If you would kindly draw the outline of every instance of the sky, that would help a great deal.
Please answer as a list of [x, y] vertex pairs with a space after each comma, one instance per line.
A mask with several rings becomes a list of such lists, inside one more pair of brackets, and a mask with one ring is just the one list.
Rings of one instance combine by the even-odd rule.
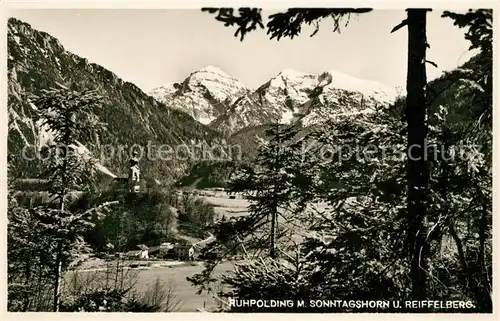
[[[33, 28], [44, 31], [59, 39], [66, 49], [110, 70], [126, 81], [132, 82], [146, 92], [163, 84], [183, 81], [192, 72], [208, 65], [217, 66], [249, 87], [256, 88], [284, 69], [292, 69], [303, 72], [318, 73], [328, 70], [340, 71], [362, 79], [373, 80], [391, 86], [405, 86], [407, 57], [407, 32], [405, 28], [391, 34], [391, 30], [405, 18], [406, 13], [402, 10], [377, 10], [351, 18], [349, 25], [341, 28], [341, 33], [333, 33], [333, 22], [325, 19], [320, 25], [320, 30], [314, 37], [310, 37], [313, 29], [307, 26], [300, 35], [293, 39], [270, 40], [263, 29], [250, 34], [242, 41], [233, 36], [235, 29], [223, 25], [207, 13], [192, 9], [38, 9], [16, 9], [8, 14], [30, 24]], [[464, 38], [465, 30], [454, 26], [452, 20], [441, 18], [441, 11], [433, 11], [428, 14], [427, 35], [430, 46], [426, 58], [436, 63], [438, 68], [428, 65], [427, 72], [429, 80], [439, 76], [443, 71], [455, 68], [472, 56], [468, 49], [469, 44]], [[265, 18], [273, 12], [262, 11]]]

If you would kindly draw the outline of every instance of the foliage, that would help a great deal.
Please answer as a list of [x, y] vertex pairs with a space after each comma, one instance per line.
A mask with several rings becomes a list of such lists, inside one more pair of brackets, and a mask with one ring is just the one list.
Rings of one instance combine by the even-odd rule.
[[153, 284], [149, 286], [143, 295], [142, 302], [147, 305], [153, 307], [155, 311], [168, 312], [176, 312], [182, 307], [182, 303], [176, 294], [177, 290], [177, 287], [173, 278], [167, 281], [163, 281], [159, 278], [156, 278]]
[[461, 70], [458, 79], [462, 82], [462, 87], [466, 87], [475, 105], [474, 116], [479, 118], [479, 124], [485, 124], [490, 128], [492, 124], [492, 117], [493, 61], [493, 24], [492, 26], [493, 12], [491, 9], [470, 9], [467, 13], [461, 14], [445, 11], [442, 16], [451, 18], [456, 26], [468, 29], [465, 35], [465, 39], [470, 41], [470, 50], [479, 50], [479, 54], [475, 58], [476, 62], [475, 66], [480, 69], [473, 73], [470, 69]]
[[39, 223], [33, 218], [36, 214], [34, 211], [15, 206], [11, 203], [8, 210], [9, 216], [7, 247], [8, 267], [8, 307], [9, 311], [28, 311], [34, 309], [50, 309], [50, 305], [46, 305], [46, 298], [43, 294], [47, 292], [47, 288], [50, 289], [53, 259], [51, 251], [52, 243], [48, 239], [41, 237], [39, 233], [42, 228]]
[[303, 213], [307, 202], [313, 198], [312, 194], [302, 192], [311, 186], [313, 178], [308, 168], [308, 162], [301, 162], [301, 141], [295, 139], [297, 132], [297, 128], [277, 124], [266, 132], [268, 140], [264, 139], [260, 140], [259, 154], [254, 162], [254, 166], [244, 166], [234, 174], [229, 186], [229, 193], [242, 193], [250, 203], [248, 210], [250, 215], [219, 221], [212, 228], [217, 241], [210, 244], [208, 250], [220, 253], [218, 260], [208, 262], [203, 272], [188, 279], [194, 284], [200, 286], [200, 290], [212, 291], [210, 283], [215, 281], [210, 274], [220, 260], [234, 254], [243, 253], [252, 258], [262, 255], [273, 257], [287, 255], [290, 250], [290, 242], [294, 242], [293, 235], [301, 225], [300, 221], [305, 217]]
[[195, 198], [190, 195], [183, 195], [179, 205], [178, 222], [179, 220], [179, 231], [186, 235], [202, 239], [207, 236], [207, 232], [211, 227], [215, 218], [215, 212], [212, 206], [204, 200], [200, 198]]
[[120, 258], [116, 260], [108, 263], [104, 272], [92, 273], [74, 271], [68, 283], [64, 293], [61, 311], [72, 312], [169, 312], [177, 311], [180, 307], [181, 303], [177, 296], [177, 291], [173, 279], [169, 282], [156, 279], [154, 284], [148, 285], [146, 292], [139, 292], [133, 288], [137, 281], [137, 271], [124, 270], [125, 264]]
[[[408, 276], [409, 266], [405, 256], [407, 190], [405, 173], [406, 149], [405, 124], [401, 118], [402, 109], [395, 106], [376, 112], [338, 120], [301, 138], [307, 148], [300, 159], [290, 152], [279, 162], [275, 171], [285, 173], [297, 169], [311, 179], [302, 184], [295, 183], [294, 202], [304, 197], [306, 210], [299, 213], [300, 228], [296, 228], [294, 233], [304, 235], [299, 248], [291, 246], [275, 260], [249, 255], [247, 260], [222, 277], [231, 290], [218, 295], [222, 297], [241, 299], [278, 298], [289, 299], [297, 293], [305, 300], [312, 297], [375, 300], [403, 300], [411, 297], [411, 284]], [[490, 159], [491, 145], [485, 128], [471, 132], [469, 126], [478, 120], [461, 107], [470, 99], [467, 91], [444, 90], [437, 100], [432, 100], [427, 151], [430, 168], [428, 215], [425, 226], [429, 233], [425, 238], [429, 251], [427, 274], [429, 297], [439, 300], [461, 300], [474, 302], [475, 309], [463, 311], [491, 312], [491, 163]], [[235, 187], [243, 190], [272, 185], [273, 172], [258, 176], [266, 166], [247, 168], [246, 174], [234, 181]], [[250, 215], [231, 224], [221, 222], [216, 234], [220, 242], [255, 224]], [[209, 275], [214, 266], [210, 264], [204, 272], [190, 279], [203, 290], [214, 290], [206, 283], [216, 281]], [[297, 141], [283, 139], [280, 146], [282, 151]], [[260, 148], [260, 159], [271, 156], [271, 149]], [[241, 238], [244, 248], [253, 246], [250, 240]], [[262, 198], [263, 204], [270, 204], [271, 193]], [[318, 201], [326, 203], [326, 208], [312, 206]], [[284, 184], [279, 195], [286, 195], [288, 185]], [[264, 239], [269, 238], [269, 229], [263, 229]], [[443, 79], [438, 79], [434, 87], [443, 86]], [[254, 196], [254, 202], [261, 201], [258, 195], [265, 196], [262, 192]], [[250, 311], [247, 307], [233, 311]], [[294, 268], [292, 262], [303, 262]], [[471, 68], [478, 61], [472, 59]], [[259, 245], [268, 248], [267, 242]], [[344, 313], [352, 310], [340, 309]]]
[[[475, 312], [492, 312], [492, 138], [490, 125], [492, 105], [492, 14], [490, 10], [474, 10], [466, 14], [444, 13], [459, 26], [469, 28], [466, 37], [480, 53], [465, 66], [424, 87], [421, 77], [416, 81], [409, 75], [414, 91], [392, 108], [333, 121], [318, 130], [299, 136], [300, 127], [275, 124], [260, 143], [255, 163], [242, 166], [230, 184], [231, 192], [243, 192], [250, 203], [250, 216], [213, 223], [215, 212], [209, 204], [185, 194], [179, 203], [176, 196], [155, 190], [146, 193], [121, 195], [115, 191], [106, 191], [100, 195], [93, 193], [91, 160], [75, 152], [79, 139], [89, 139], [99, 122], [91, 107], [98, 98], [95, 92], [76, 92], [65, 88], [42, 91], [45, 96], [37, 101], [40, 117], [54, 134], [55, 142], [46, 151], [51, 157], [43, 166], [57, 205], [23, 208], [15, 200], [9, 179], [8, 275], [9, 311], [50, 310], [50, 291], [54, 292], [54, 310], [58, 310], [62, 275], [75, 263], [75, 254], [84, 249], [83, 234], [98, 249], [102, 250], [110, 243], [118, 249], [143, 243], [155, 243], [168, 238], [175, 224], [175, 212], [170, 205], [176, 202], [180, 232], [202, 239], [211, 230], [218, 239], [207, 250], [225, 251], [216, 260], [208, 262], [204, 271], [188, 279], [201, 290], [215, 291], [209, 285], [217, 281], [211, 273], [221, 259], [237, 252], [245, 253], [245, 260], [235, 264], [235, 269], [221, 276], [222, 284], [228, 288], [217, 293], [221, 298], [306, 300], [316, 298], [376, 300], [401, 300], [415, 298], [415, 280], [411, 263], [417, 262], [426, 282], [418, 285], [431, 299], [473, 301]], [[173, 284], [157, 281], [141, 296], [117, 281], [112, 283], [107, 272], [104, 287], [77, 287], [62, 301], [61, 311], [172, 311], [179, 307]], [[267, 26], [271, 38], [292, 37], [301, 32], [301, 26], [332, 16], [337, 31], [340, 21], [351, 13], [366, 12], [370, 9], [291, 9], [273, 16]], [[409, 183], [407, 152], [411, 130], [404, 121], [421, 126], [418, 139], [425, 139], [425, 172], [429, 179], [422, 187]], [[244, 8], [234, 17], [232, 9], [207, 9], [228, 26], [237, 25], [241, 40], [247, 32], [263, 26], [259, 10]], [[406, 204], [414, 186], [425, 188], [425, 215], [419, 218], [419, 228], [408, 227], [408, 215], [416, 209]], [[426, 251], [418, 260], [409, 261], [407, 239], [417, 231]], [[69, 205], [67, 194], [76, 189], [90, 192], [77, 204]], [[119, 198], [124, 204], [100, 220], [108, 202]], [[408, 19], [394, 29], [414, 23], [425, 26], [425, 19], [413, 22]], [[415, 108], [403, 118], [402, 104]], [[116, 266], [115, 281], [123, 270]], [[421, 41], [417, 47], [425, 52], [425, 43]], [[429, 116], [420, 124], [416, 116]], [[272, 312], [286, 312], [289, 308], [279, 308]], [[353, 309], [338, 309], [349, 313]]]
[[[325, 18], [331, 18], [334, 23], [334, 31], [339, 31], [340, 25], [343, 19], [347, 19], [346, 26], [349, 21], [351, 15], [369, 12], [373, 9], [365, 8], [358, 9], [350, 8], [324, 9], [322, 8], [289, 8], [286, 12], [273, 14], [269, 16], [269, 21], [267, 24], [267, 34], [269, 34], [271, 39], [275, 38], [279, 40], [283, 37], [289, 37], [292, 39], [300, 33], [302, 24], [306, 24], [310, 25], [315, 23], [316, 29], [311, 36], [315, 35], [319, 29], [318, 21]], [[206, 11], [212, 14], [217, 14], [216, 20], [223, 22], [225, 26], [231, 26], [235, 25], [238, 27], [234, 35], [236, 38], [239, 34], [242, 41], [247, 33], [257, 29], [257, 27], [264, 28], [262, 21], [261, 9], [253, 8], [240, 8], [237, 15], [234, 14], [234, 9], [230, 8], [203, 8], [202, 11]]]
[[[93, 171], [92, 160], [86, 155], [78, 152], [78, 139], [90, 135], [97, 128], [98, 120], [94, 112], [99, 106], [99, 96], [93, 91], [78, 92], [62, 87], [42, 91], [42, 97], [36, 97], [35, 102], [42, 124], [52, 136], [53, 140], [47, 147], [48, 158], [42, 164], [43, 168], [41, 178], [48, 180], [48, 191], [54, 202], [32, 208], [13, 211], [9, 228], [10, 243], [9, 260], [13, 267], [17, 265], [24, 266], [24, 274], [15, 268], [11, 269], [12, 277], [25, 286], [32, 281], [32, 271], [38, 271], [38, 284], [47, 284], [52, 281], [54, 294], [52, 310], [57, 311], [59, 307], [60, 285], [63, 273], [74, 263], [74, 255], [84, 249], [83, 233], [93, 226], [91, 219], [102, 215], [109, 204], [102, 204], [86, 210], [76, 210], [69, 208], [69, 193], [75, 190], [92, 190], [92, 179]], [[30, 299], [27, 291], [22, 309], [28, 309]], [[33, 234], [37, 236], [36, 240], [32, 238]]]
[[[408, 286], [406, 276], [407, 266], [404, 259], [404, 242], [406, 231], [404, 221], [406, 192], [404, 163], [405, 139], [400, 134], [403, 122], [386, 115], [376, 115], [361, 115], [342, 120], [332, 125], [328, 131], [312, 134], [318, 141], [317, 149], [312, 151], [311, 155], [318, 155], [323, 146], [335, 147], [326, 161], [320, 162], [316, 165], [322, 174], [322, 182], [328, 182], [318, 185], [318, 193], [328, 205], [324, 211], [319, 211], [314, 220], [311, 230], [316, 232], [304, 242], [305, 252], [311, 251], [309, 257], [315, 266], [311, 282], [321, 289], [323, 294], [339, 298], [360, 299], [400, 299], [405, 297]], [[328, 282], [321, 282], [322, 277]]]
[[[233, 180], [229, 184], [230, 192], [242, 192], [250, 203], [248, 210], [250, 214], [247, 218], [242, 219], [235, 224], [245, 228], [232, 230], [244, 238], [255, 232], [259, 236], [259, 228], [270, 224], [271, 234], [264, 233], [270, 237], [270, 255], [276, 255], [276, 240], [278, 236], [278, 221], [285, 221], [291, 224], [296, 220], [300, 220], [300, 214], [305, 208], [305, 204], [314, 195], [300, 192], [306, 189], [311, 183], [314, 178], [309, 173], [307, 163], [302, 163], [300, 151], [303, 142], [296, 138], [298, 132], [298, 128], [276, 124], [274, 128], [269, 129], [266, 133], [269, 140], [262, 140], [258, 151], [258, 155], [254, 162], [253, 166], [247, 166], [233, 176]], [[267, 248], [260, 240], [254, 246]], [[282, 237], [287, 233], [281, 233]]]
[[[260, 299], [267, 300], [272, 298], [274, 300], [304, 300], [314, 297], [313, 289], [308, 285], [303, 268], [306, 263], [303, 257], [286, 257], [279, 261], [268, 258], [253, 261], [247, 260], [241, 262], [235, 263], [233, 271], [222, 276], [221, 283], [227, 288], [232, 290], [219, 292], [220, 297], [225, 299], [236, 298], [243, 300]], [[266, 308], [262, 309], [257, 307], [249, 308], [230, 307], [226, 305], [226, 309], [230, 308], [230, 312], [308, 312], [304, 309], [299, 309], [291, 307], [287, 308]], [[259, 291], [255, 291], [258, 287]]]
[[238, 166], [238, 164], [234, 161], [203, 161], [194, 164], [190, 170], [188, 175], [184, 177], [178, 182], [177, 186], [194, 186], [196, 188], [201, 189], [217, 187], [226, 187], [227, 182]]
[[[440, 283], [435, 285], [434, 291], [446, 292], [451, 295], [473, 299], [479, 312], [491, 310], [491, 251], [492, 191], [491, 163], [488, 158], [490, 145], [481, 145], [484, 141], [484, 133], [479, 132], [473, 133], [458, 131], [445, 122], [431, 127], [432, 150], [435, 154], [431, 176], [431, 191], [430, 222], [432, 226], [430, 235], [435, 239], [436, 253], [441, 254], [442, 263], [439, 259], [434, 265]], [[454, 244], [453, 256], [442, 256], [446, 243]], [[442, 106], [440, 112], [436, 113], [435, 117], [446, 119], [448, 109]], [[447, 271], [439, 271], [445, 265], [454, 266]], [[454, 281], [458, 286], [452, 287]], [[470, 121], [475, 122], [476, 118]]]
[[81, 295], [75, 298], [65, 298], [67, 301], [62, 305], [61, 310], [63, 312], [109, 312], [126, 311], [127, 303], [123, 301], [124, 293], [113, 290], [108, 291], [98, 291], [91, 293]]
[[171, 192], [164, 192], [156, 190], [150, 190], [138, 194], [132, 193], [123, 193], [123, 191], [111, 189], [103, 192], [100, 197], [93, 199], [89, 199], [83, 204], [78, 204], [79, 208], [91, 207], [101, 202], [119, 199], [122, 201], [120, 205], [114, 206], [103, 219], [96, 219], [92, 222], [96, 225], [85, 234], [85, 240], [97, 251], [107, 251], [106, 244], [112, 244], [115, 251], [124, 251], [134, 248], [139, 244], [154, 245], [167, 241], [173, 237], [177, 218], [174, 210], [171, 206], [171, 202], [172, 196]]

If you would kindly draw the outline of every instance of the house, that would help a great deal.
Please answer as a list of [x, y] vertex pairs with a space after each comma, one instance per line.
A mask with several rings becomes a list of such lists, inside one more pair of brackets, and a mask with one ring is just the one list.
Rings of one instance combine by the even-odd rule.
[[173, 249], [175, 257], [179, 260], [185, 260], [189, 259], [189, 249], [193, 246], [189, 245], [181, 244], [177, 244]]
[[149, 249], [146, 245], [142, 244], [138, 245], [138, 247], [140, 250], [139, 258], [142, 259], [149, 259]]
[[[211, 233], [207, 239], [201, 240], [191, 237], [184, 235], [178, 235], [183, 241], [179, 243], [174, 244], [166, 243], [162, 244], [165, 248], [167, 253], [172, 253], [172, 256], [179, 260], [188, 260], [192, 257], [196, 258], [205, 247], [217, 239]], [[165, 244], [169, 244], [168, 246]]]
[[159, 258], [163, 258], [167, 257], [174, 247], [174, 244], [170, 243], [162, 243], [161, 245], [149, 247], [148, 252], [149, 256], [153, 256]]
[[195, 243], [191, 246], [194, 251], [195, 255], [199, 258], [209, 258], [209, 256], [215, 253], [208, 254], [208, 253], [203, 254], [203, 252], [202, 252], [208, 245], [212, 243], [216, 240], [215, 236], [210, 233], [209, 232], [209, 237], [205, 239]]
[[146, 245], [142, 244], [141, 244], [136, 247], [140, 248], [137, 250], [133, 250], [129, 251], [124, 254], [125, 256], [126, 257], [130, 259], [138, 259], [140, 260], [147, 259], [145, 260], [149, 259], [149, 249]]

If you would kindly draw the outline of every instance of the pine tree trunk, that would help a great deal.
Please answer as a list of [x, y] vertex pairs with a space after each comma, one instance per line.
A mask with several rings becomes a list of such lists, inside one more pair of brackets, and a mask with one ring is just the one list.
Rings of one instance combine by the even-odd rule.
[[407, 211], [408, 218], [409, 256], [411, 267], [410, 273], [413, 299], [426, 299], [426, 267], [427, 247], [425, 239], [426, 235], [425, 219], [429, 176], [425, 150], [428, 129], [427, 124], [427, 112], [425, 96], [426, 78], [426, 68], [425, 63], [427, 42], [426, 37], [426, 9], [408, 9], [408, 60], [407, 83], [406, 117], [408, 125], [408, 155], [407, 172], [408, 188]]
[[61, 243], [59, 243], [57, 256], [56, 257], [55, 281], [54, 286], [53, 310], [53, 312], [59, 312], [60, 293], [61, 283], [62, 265], [62, 261], [60, 255], [61, 251], [60, 246]]
[[272, 214], [271, 221], [271, 236], [270, 234], [271, 241], [270, 248], [271, 246], [270, 253], [271, 258], [275, 259], [277, 255], [276, 250], [276, 218], [277, 214], [276, 212]]
[[276, 244], [276, 224], [278, 212], [278, 196], [277, 198], [278, 190], [278, 183], [279, 181], [278, 174], [280, 166], [279, 160], [280, 154], [280, 143], [281, 145], [280, 137], [281, 133], [280, 131], [279, 120], [276, 123], [276, 137], [277, 145], [275, 146], [276, 152], [275, 156], [274, 169], [275, 173], [273, 198], [273, 211], [271, 214], [271, 222], [270, 245], [270, 256], [273, 260], [277, 257]]
[[[54, 289], [53, 308], [53, 312], [59, 312], [60, 300], [60, 289], [61, 285], [62, 267], [62, 249], [63, 243], [62, 245], [63, 240], [59, 239], [57, 244], [56, 255], [54, 282]], [[62, 215], [64, 209], [64, 194], [63, 194], [60, 205], [60, 210]]]
[[[63, 240], [58, 238], [57, 243], [55, 268], [54, 283], [53, 312], [59, 312], [60, 291], [62, 272], [62, 256]], [[62, 189], [59, 193], [60, 198], [60, 202], [59, 207], [60, 211], [59, 215], [63, 216], [65, 208], [65, 199], [67, 186], [68, 165], [67, 152], [66, 148], [70, 145], [70, 133], [66, 131], [64, 140], [65, 144], [63, 150], [63, 159], [62, 182]]]

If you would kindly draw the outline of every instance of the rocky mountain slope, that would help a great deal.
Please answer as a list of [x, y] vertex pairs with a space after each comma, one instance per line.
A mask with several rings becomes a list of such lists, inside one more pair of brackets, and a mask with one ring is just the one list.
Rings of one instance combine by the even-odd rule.
[[[389, 87], [373, 81], [359, 79], [333, 70], [318, 74], [311, 74], [295, 71], [291, 69], [284, 70], [255, 90], [250, 90], [238, 81], [216, 67], [209, 66], [198, 71], [194, 72], [180, 84], [170, 84], [154, 89], [150, 93], [154, 98], [172, 107], [185, 111], [199, 121], [227, 134], [232, 134], [246, 128], [262, 125], [276, 120], [285, 123], [300, 119], [304, 126], [310, 126], [339, 115], [348, 114], [353, 112], [374, 110], [381, 105], [386, 106], [394, 101], [397, 95], [395, 88]], [[329, 78], [329, 83], [324, 88], [317, 104], [310, 104], [309, 94], [325, 77]]]
[[157, 100], [187, 113], [200, 122], [207, 125], [214, 121], [227, 110], [227, 106], [232, 105], [237, 98], [250, 93], [250, 89], [217, 67], [211, 66], [206, 67], [192, 73], [181, 83], [171, 83], [154, 89], [149, 93]]
[[[155, 145], [166, 144], [174, 147], [180, 144], [202, 141], [211, 141], [219, 136], [215, 131], [196, 121], [192, 117], [177, 109], [168, 107], [149, 96], [133, 84], [122, 80], [105, 68], [65, 50], [57, 39], [46, 33], [34, 29], [27, 23], [11, 18], [8, 22], [8, 114], [9, 118], [8, 147], [9, 156], [21, 176], [29, 177], [35, 175], [36, 167], [22, 159], [21, 154], [23, 147], [30, 145], [40, 146], [49, 138], [46, 132], [39, 129], [35, 106], [29, 100], [30, 95], [39, 94], [40, 90], [54, 87], [58, 83], [75, 90], [96, 89], [104, 98], [104, 107], [99, 112], [100, 120], [106, 124], [106, 130], [99, 133], [93, 141], [80, 142], [95, 156], [99, 157], [104, 148], [122, 148], [126, 153], [135, 143], [146, 149], [147, 143]], [[154, 176], [159, 173], [165, 176], [173, 175], [184, 167], [179, 162], [145, 158], [140, 162], [145, 175]], [[127, 156], [116, 153], [99, 159], [101, 166], [114, 174], [126, 173]]]

